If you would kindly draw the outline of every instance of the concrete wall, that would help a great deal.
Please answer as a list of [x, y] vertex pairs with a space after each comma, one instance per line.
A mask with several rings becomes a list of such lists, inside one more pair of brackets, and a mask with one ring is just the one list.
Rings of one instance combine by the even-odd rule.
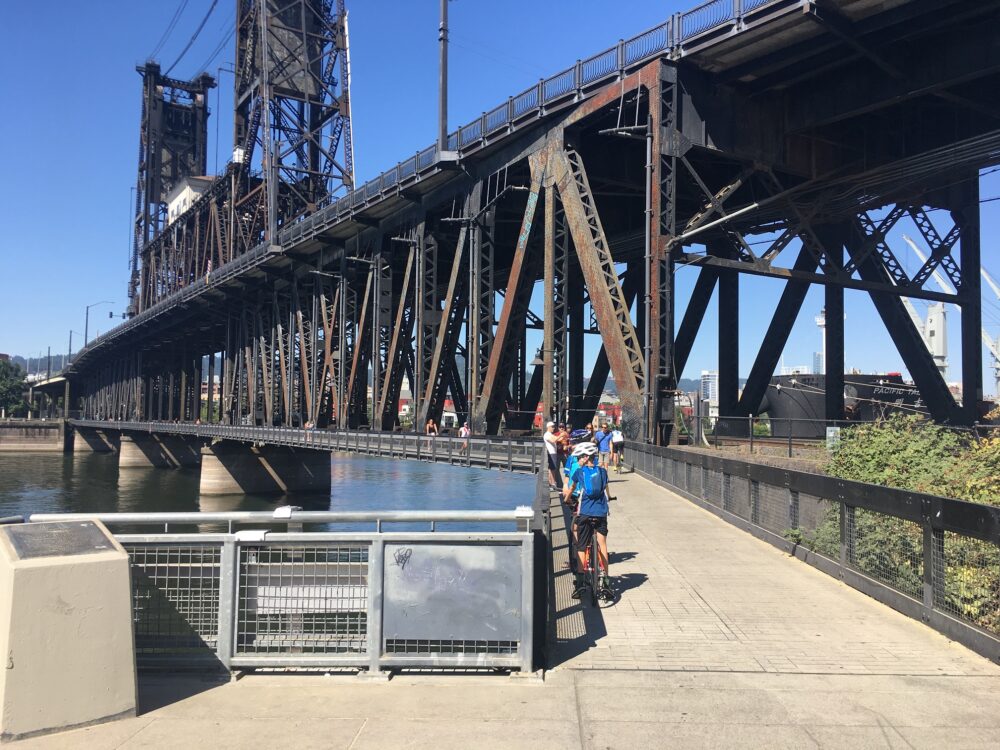
[[0, 452], [63, 452], [65, 445], [65, 423], [60, 420], [45, 421], [15, 422], [0, 422]]
[[327, 451], [301, 449], [278, 446], [266, 446], [258, 447], [236, 442], [221, 441], [201, 450], [200, 495], [218, 495], [248, 493], [280, 493], [304, 491], [329, 492], [331, 485], [331, 454]]

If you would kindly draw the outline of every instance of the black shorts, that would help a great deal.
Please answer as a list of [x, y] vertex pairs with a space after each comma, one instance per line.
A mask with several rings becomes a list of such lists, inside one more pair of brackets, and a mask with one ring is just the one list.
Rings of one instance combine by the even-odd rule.
[[576, 516], [575, 522], [577, 530], [577, 549], [582, 552], [590, 546], [592, 531], [595, 530], [606, 537], [608, 533], [608, 525], [606, 516], [597, 517], [585, 516]]
[[559, 473], [559, 459], [557, 454], [547, 454], [549, 468], [557, 474]]
[[614, 452], [619, 456], [624, 456], [625, 444], [626, 443], [623, 442], [619, 443], [614, 443], [612, 444]]

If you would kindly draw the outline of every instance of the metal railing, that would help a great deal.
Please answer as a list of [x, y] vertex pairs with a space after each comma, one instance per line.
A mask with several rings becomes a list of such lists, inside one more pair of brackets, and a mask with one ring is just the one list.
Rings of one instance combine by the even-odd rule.
[[[535, 632], [535, 534], [529, 529], [534, 513], [528, 506], [510, 511], [339, 513], [300, 512], [286, 507], [270, 513], [37, 514], [30, 521], [98, 519], [113, 529], [123, 526], [198, 526], [209, 524], [286, 526], [284, 532], [250, 527], [224, 533], [114, 533], [130, 556], [136, 660], [142, 668], [221, 665], [227, 668], [284, 667], [362, 668], [372, 672], [398, 668], [532, 669]], [[356, 523], [361, 517], [377, 525], [375, 532], [309, 532], [301, 530], [305, 523]], [[475, 532], [433, 531], [435, 522], [515, 524], [515, 531]], [[387, 522], [431, 523], [430, 531], [378, 531]]]
[[[743, 30], [748, 22], [762, 17], [768, 5], [778, 12], [791, 12], [805, 0], [712, 0], [687, 12], [675, 14], [656, 26], [544, 79], [450, 134], [448, 140], [449, 148], [464, 155], [482, 147], [545, 114], [546, 108], [577, 100], [590, 91], [659, 56], [680, 59]], [[282, 228], [277, 239], [278, 248], [308, 239], [369, 205], [396, 194], [436, 166], [439, 160], [436, 145], [431, 145], [344, 195], [333, 199], [313, 213]], [[266, 260], [274, 247], [269, 241], [256, 247], [155, 304], [121, 325], [94, 339], [77, 356], [77, 361], [83, 362], [89, 352], [129, 330], [154, 318], [165, 309], [185, 301]]]
[[72, 420], [73, 426], [99, 429], [150, 433], [179, 434], [208, 439], [225, 439], [260, 444], [280, 445], [322, 450], [343, 451], [390, 458], [406, 458], [471, 467], [535, 473], [542, 463], [540, 438], [525, 439], [494, 436], [464, 438], [446, 435], [432, 437], [411, 433], [345, 430], [330, 430], [168, 422], [137, 422], [90, 420]]
[[626, 454], [628, 463], [641, 475], [672, 490], [729, 521], [907, 615], [920, 620], [994, 661], [1000, 661], [1000, 508], [776, 467], [706, 453], [629, 443]]

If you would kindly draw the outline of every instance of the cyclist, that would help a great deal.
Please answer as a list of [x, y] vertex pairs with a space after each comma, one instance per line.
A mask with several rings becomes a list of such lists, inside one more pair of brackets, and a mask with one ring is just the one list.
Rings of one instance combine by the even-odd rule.
[[585, 552], [590, 546], [592, 534], [597, 533], [599, 562], [591, 560], [591, 564], [600, 564], [603, 571], [600, 585], [601, 595], [606, 597], [610, 595], [610, 583], [608, 573], [607, 535], [608, 497], [607, 493], [608, 475], [604, 468], [594, 465], [598, 449], [593, 443], [586, 442], [579, 445], [574, 451], [578, 464], [563, 492], [564, 501], [568, 502], [577, 486], [581, 488], [580, 502], [574, 524], [577, 545], [577, 565], [573, 598], [581, 598], [587, 586], [584, 575], [585, 563]]
[[[570, 431], [569, 442], [573, 447], [563, 467], [564, 478], [563, 483], [564, 489], [568, 484], [573, 474], [578, 467], [578, 451], [581, 446], [581, 442], [588, 436], [585, 429]], [[575, 517], [582, 488], [577, 487], [568, 499], [564, 501], [570, 508]], [[571, 528], [574, 546], [576, 542], [577, 532], [574, 524]], [[573, 561], [573, 568], [576, 568], [574, 556]]]

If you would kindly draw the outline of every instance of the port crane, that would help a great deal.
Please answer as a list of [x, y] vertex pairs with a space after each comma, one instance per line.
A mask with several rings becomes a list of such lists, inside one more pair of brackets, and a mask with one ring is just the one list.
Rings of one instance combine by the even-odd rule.
[[[947, 342], [945, 328], [945, 316], [944, 303], [937, 303], [929, 308], [926, 325], [922, 320], [910, 301], [904, 297], [904, 304], [921, 333], [928, 348], [942, 372], [947, 368]], [[983, 342], [992, 355], [996, 393], [1000, 397], [1000, 337], [993, 339], [983, 327], [981, 333]], [[956, 293], [950, 284], [943, 277], [937, 269], [931, 273], [935, 281], [944, 293], [952, 295]], [[926, 263], [927, 255], [912, 238], [904, 234], [903, 238], [921, 262]], [[1000, 287], [984, 267], [981, 271], [982, 277], [1000, 302]], [[960, 308], [953, 305], [954, 309], [960, 314]], [[931, 330], [935, 332], [934, 337], [930, 335]]]

